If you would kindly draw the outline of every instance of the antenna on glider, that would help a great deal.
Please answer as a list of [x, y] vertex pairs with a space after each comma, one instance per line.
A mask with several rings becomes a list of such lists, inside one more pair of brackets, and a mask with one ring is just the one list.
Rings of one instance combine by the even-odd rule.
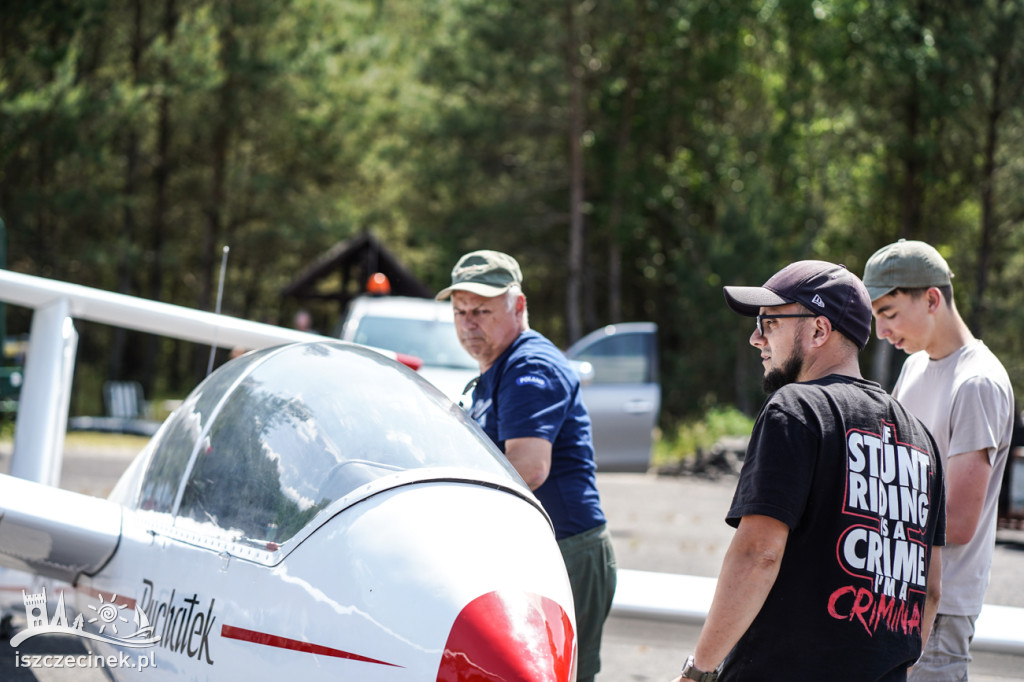
[[[222, 252], [222, 257], [217, 295], [215, 307], [215, 313], [219, 315], [221, 311], [227, 258], [229, 251], [229, 247], [225, 245]], [[215, 342], [211, 347], [208, 364], [207, 377], [212, 371], [217, 346]]]

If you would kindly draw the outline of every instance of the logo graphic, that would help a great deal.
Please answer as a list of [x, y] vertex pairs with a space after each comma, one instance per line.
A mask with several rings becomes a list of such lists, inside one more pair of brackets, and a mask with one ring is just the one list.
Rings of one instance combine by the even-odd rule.
[[818, 294], [814, 294], [816, 295], [812, 299], [812, 303], [822, 308], [826, 307], [823, 300]]
[[839, 535], [834, 553], [841, 569], [853, 578], [853, 582], [836, 589], [829, 598], [828, 611], [833, 618], [860, 623], [872, 638], [878, 630], [907, 635], [920, 631], [930, 558], [928, 533], [935, 474], [932, 455], [910, 443], [900, 442], [895, 425], [882, 420], [879, 431], [852, 429], [846, 433], [847, 468], [842, 512], [848, 525]]
[[533, 385], [544, 389], [547, 385], [546, 380], [542, 377], [535, 375], [524, 375], [516, 378], [516, 384], [521, 386], [526, 385]]
[[[13, 648], [30, 637], [42, 634], [69, 634], [126, 647], [138, 648], [152, 646], [161, 639], [155, 635], [144, 611], [136, 603], [133, 620], [129, 621], [130, 612], [126, 603], [117, 605], [117, 595], [110, 595], [109, 600], [99, 593], [99, 604], [88, 606], [89, 614], [79, 613], [71, 625], [68, 624], [63, 591], [61, 591], [52, 619], [48, 619], [46, 593], [44, 588], [40, 594], [27, 594], [23, 591], [27, 627], [11, 639], [10, 643]], [[85, 629], [86, 622], [97, 628], [96, 632]], [[134, 625], [135, 631], [127, 634], [131, 630], [130, 623]], [[94, 615], [86, 620], [88, 614]]]

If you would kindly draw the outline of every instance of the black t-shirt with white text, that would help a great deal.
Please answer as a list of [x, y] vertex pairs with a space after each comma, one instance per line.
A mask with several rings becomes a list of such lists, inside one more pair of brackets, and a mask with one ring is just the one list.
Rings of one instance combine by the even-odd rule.
[[927, 577], [932, 545], [945, 545], [945, 495], [940, 456], [929, 431], [876, 383], [832, 374], [819, 380], [786, 385], [769, 397], [757, 418], [727, 521], [736, 527], [746, 515], [765, 515], [786, 523], [790, 530], [779, 574], [760, 612], [726, 660], [720, 680], [902, 680], [920, 652]]

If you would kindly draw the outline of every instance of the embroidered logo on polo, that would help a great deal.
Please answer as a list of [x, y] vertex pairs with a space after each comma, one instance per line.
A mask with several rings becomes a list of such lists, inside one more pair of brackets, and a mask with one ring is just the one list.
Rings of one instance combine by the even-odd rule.
[[549, 385], [546, 379], [537, 375], [524, 375], [517, 377], [516, 384], [520, 386], [531, 385], [541, 388], [545, 388]]

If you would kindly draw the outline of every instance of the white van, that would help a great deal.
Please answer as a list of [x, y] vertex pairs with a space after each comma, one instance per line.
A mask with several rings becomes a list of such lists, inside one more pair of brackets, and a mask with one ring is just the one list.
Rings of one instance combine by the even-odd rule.
[[[581, 376], [583, 400], [592, 419], [596, 460], [600, 469], [606, 471], [646, 471], [649, 465], [654, 429], [660, 408], [660, 386], [658, 378], [657, 326], [649, 321], [611, 325], [595, 330], [572, 345], [565, 353]], [[471, 400], [470, 382], [478, 375], [478, 365], [458, 343], [450, 302], [397, 296], [361, 296], [352, 301], [338, 335], [343, 340], [415, 356], [423, 361], [420, 374], [456, 402], [467, 408]]]

